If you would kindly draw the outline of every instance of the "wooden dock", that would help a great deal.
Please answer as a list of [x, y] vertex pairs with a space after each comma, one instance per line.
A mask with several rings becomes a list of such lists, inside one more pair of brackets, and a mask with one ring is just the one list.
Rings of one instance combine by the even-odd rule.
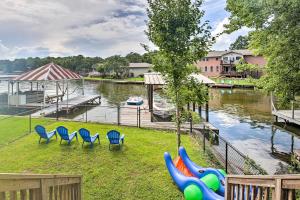
[[90, 95], [88, 96], [78, 96], [74, 98], [67, 100], [62, 101], [57, 104], [51, 104], [46, 107], [45, 108], [40, 110], [35, 113], [32, 114], [33, 117], [47, 116], [56, 113], [58, 109], [58, 112], [63, 111], [68, 111], [73, 109], [82, 105], [91, 104], [101, 104], [101, 96], [99, 95]]
[[[176, 126], [175, 122], [157, 122], [155, 121], [151, 122], [151, 113], [148, 109], [141, 107], [140, 114], [140, 127], [147, 128], [151, 128], [165, 130], [176, 130]], [[134, 126], [138, 126], [139, 117], [137, 113], [138, 113], [137, 108], [136, 106], [130, 106], [132, 107], [126, 106], [128, 107], [122, 107], [120, 111], [120, 124], [123, 125]], [[193, 124], [193, 129], [199, 130], [203, 130], [208, 128], [218, 133], [220, 131], [208, 122], [206, 122], [202, 121], [201, 123]], [[183, 131], [189, 131], [190, 129], [190, 123], [187, 122], [182, 124], [181, 129]]]
[[277, 116], [275, 117], [280, 118], [287, 122], [292, 123], [299, 125], [300, 125], [300, 110], [272, 110], [272, 115]]
[[300, 109], [298, 106], [296, 109], [295, 104], [299, 104], [300, 103], [296, 101], [292, 101], [291, 104], [291, 109], [287, 110], [284, 110], [276, 108], [276, 101], [274, 97], [271, 92], [271, 105], [272, 115], [276, 117], [276, 123], [278, 120], [278, 118], [280, 118], [284, 120], [284, 121], [288, 123], [292, 123], [298, 125], [300, 125]]

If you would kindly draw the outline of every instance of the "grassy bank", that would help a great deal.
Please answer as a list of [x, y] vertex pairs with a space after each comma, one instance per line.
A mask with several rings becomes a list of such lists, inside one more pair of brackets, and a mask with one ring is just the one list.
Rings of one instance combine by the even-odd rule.
[[38, 124], [46, 125], [52, 122], [52, 120], [44, 118], [40, 118], [38, 119], [32, 118], [31, 121], [31, 125], [30, 123], [29, 116], [23, 117], [19, 117], [13, 116], [15, 117], [5, 116], [0, 116], [0, 147], [14, 141], [15, 140], [27, 134], [29, 134], [30, 130], [30, 126], [33, 128], [31, 128], [33, 131], [34, 126]]
[[104, 81], [102, 80], [111, 81], [117, 81], [115, 82], [121, 81], [140, 82], [144, 81], [144, 78], [142, 77], [135, 77], [123, 79], [111, 79], [107, 78], [91, 77], [84, 77], [85, 80], [96, 81]]
[[246, 78], [242, 79], [238, 78], [210, 78], [213, 80], [217, 83], [229, 84], [233, 85], [248, 86], [256, 86], [256, 85], [258, 81], [258, 79]]
[[[53, 122], [46, 126], [49, 131], [60, 125], [64, 125], [71, 131], [77, 130], [82, 127], [89, 129], [92, 133], [100, 132], [101, 145], [96, 144], [92, 150], [87, 146], [81, 147], [81, 138], [79, 142], [73, 141], [70, 146], [64, 144], [60, 145], [58, 141], [53, 140], [48, 144], [38, 144], [38, 136], [34, 133], [21, 138], [10, 144], [0, 148], [0, 172], [54, 173], [71, 174], [83, 174], [83, 187], [84, 199], [183, 199], [181, 194], [173, 183], [164, 164], [163, 153], [166, 151], [170, 152], [173, 156], [176, 155], [176, 135], [170, 132], [158, 131], [118, 126], [106, 125], [90, 124], [75, 122]], [[194, 140], [189, 135], [182, 135], [182, 143], [186, 148], [191, 158], [200, 165], [207, 166], [206, 158]], [[108, 142], [105, 136], [106, 132], [112, 129], [116, 129], [125, 135], [125, 144], [121, 151], [108, 151]], [[18, 128], [7, 125], [13, 130], [10, 135], [19, 134]]]

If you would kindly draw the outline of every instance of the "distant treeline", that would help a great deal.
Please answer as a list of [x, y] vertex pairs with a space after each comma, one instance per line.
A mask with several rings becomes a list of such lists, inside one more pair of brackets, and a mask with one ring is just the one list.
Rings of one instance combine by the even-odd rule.
[[[30, 57], [26, 59], [16, 59], [12, 61], [8, 60], [0, 60], [0, 70], [2, 70], [6, 73], [11, 73], [15, 71], [26, 71], [34, 69], [49, 63], [53, 62], [64, 67], [77, 72], [82, 72], [84, 73], [92, 70], [93, 66], [99, 63], [103, 63], [104, 61], [112, 57], [104, 59], [100, 57], [87, 57], [80, 55], [76, 56], [62, 57], [55, 57], [37, 58], [39, 57], [34, 58]], [[125, 57], [129, 63], [143, 62], [152, 63], [151, 58], [151, 53], [146, 53], [142, 55], [132, 52], [125, 56]]]

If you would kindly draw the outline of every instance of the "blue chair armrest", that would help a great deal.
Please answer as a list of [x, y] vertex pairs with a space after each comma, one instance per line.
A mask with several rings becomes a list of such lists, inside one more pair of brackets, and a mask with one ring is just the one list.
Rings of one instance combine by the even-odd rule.
[[100, 136], [99, 133], [96, 133], [95, 135], [91, 137], [91, 142], [93, 142], [99, 137], [100, 140]]
[[69, 135], [69, 140], [72, 140], [76, 135], [77, 131], [74, 132]]
[[124, 133], [120, 138], [119, 142], [120, 141], [121, 141], [123, 145], [125, 136]]
[[49, 138], [53, 137], [56, 133], [56, 130], [54, 130], [48, 133], [47, 134], [48, 138]]

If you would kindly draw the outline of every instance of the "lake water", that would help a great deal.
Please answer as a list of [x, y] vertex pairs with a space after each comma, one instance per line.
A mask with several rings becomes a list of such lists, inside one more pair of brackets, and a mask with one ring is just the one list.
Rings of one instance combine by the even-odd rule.
[[[275, 147], [277, 151], [291, 153], [292, 139], [294, 142], [294, 149], [300, 149], [300, 137], [283, 130], [272, 128], [272, 121], [270, 99], [268, 95], [258, 90], [240, 89], [210, 89], [210, 122], [220, 130], [220, 135], [245, 154], [253, 159], [271, 174], [277, 172], [282, 171], [286, 163], [273, 153], [271, 147]], [[143, 96], [146, 100], [147, 94], [145, 86], [141, 85], [125, 84], [86, 82], [85, 85], [85, 94], [99, 94], [103, 97], [101, 106], [110, 106], [123, 105], [130, 96]], [[116, 118], [116, 109], [107, 107], [105, 112], [101, 112], [98, 108], [93, 108], [88, 111], [88, 115], [100, 119], [104, 119], [110, 121]], [[80, 88], [81, 86], [79, 82], [73, 82], [71, 85], [71, 97], [81, 93]], [[81, 111], [72, 115], [71, 118], [80, 119], [84, 118], [84, 115]], [[7, 83], [2, 81], [0, 84], [0, 93], [7, 90]], [[47, 93], [55, 94], [54, 85], [50, 85], [47, 89]], [[300, 134], [299, 129], [295, 129], [293, 132]], [[29, 85], [21, 86], [24, 90]], [[107, 109], [110, 109], [108, 113]]]

